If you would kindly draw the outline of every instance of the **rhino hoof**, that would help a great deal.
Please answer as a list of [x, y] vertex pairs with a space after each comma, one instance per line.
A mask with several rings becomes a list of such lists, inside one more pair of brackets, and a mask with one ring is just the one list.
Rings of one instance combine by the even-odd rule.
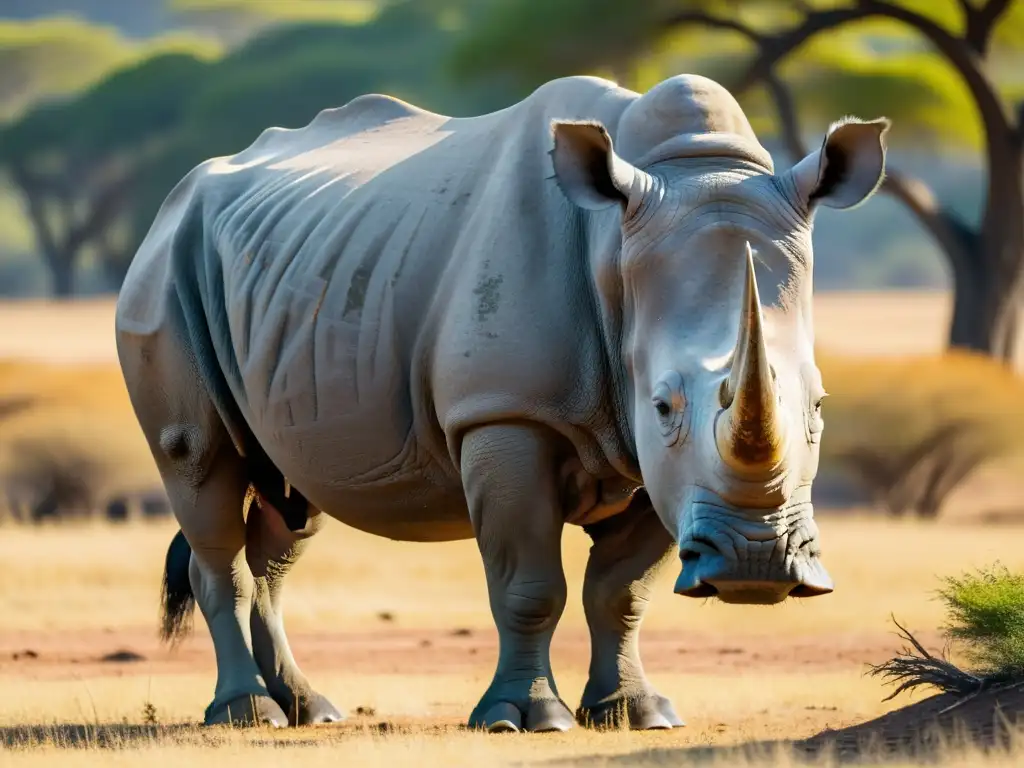
[[507, 702], [501, 702], [489, 709], [483, 718], [483, 722], [489, 733], [500, 733], [519, 732], [522, 727], [522, 715], [516, 706]]
[[526, 730], [533, 732], [562, 732], [570, 730], [575, 724], [572, 714], [562, 701], [555, 699], [545, 699], [531, 703], [527, 713], [526, 722]]
[[338, 723], [344, 720], [345, 716], [336, 709], [333, 704], [322, 695], [314, 693], [310, 696], [302, 698], [296, 712], [294, 708], [289, 714], [289, 723], [294, 726], [320, 725]]
[[677, 714], [671, 702], [666, 698], [656, 694], [648, 694], [641, 697], [631, 698], [619, 698], [603, 701], [592, 707], [581, 706], [577, 713], [577, 721], [582, 725], [598, 729], [616, 729], [627, 725], [632, 730], [657, 730], [684, 727], [685, 724]]
[[484, 727], [489, 733], [532, 732], [557, 732], [566, 731], [573, 727], [575, 723], [571, 713], [564, 703], [556, 699], [544, 699], [529, 703], [525, 713], [517, 706], [509, 702], [499, 702], [490, 707], [481, 718], [471, 718], [470, 727]]
[[224, 725], [243, 727], [268, 726], [278, 728], [287, 726], [289, 720], [281, 708], [270, 696], [245, 695], [234, 698], [224, 704], [208, 707], [203, 721], [205, 726]]

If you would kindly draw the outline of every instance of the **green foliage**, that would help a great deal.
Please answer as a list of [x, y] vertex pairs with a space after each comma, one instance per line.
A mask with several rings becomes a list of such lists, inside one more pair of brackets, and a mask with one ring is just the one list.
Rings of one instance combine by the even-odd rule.
[[453, 73], [466, 79], [498, 71], [512, 71], [519, 77], [522, 89], [529, 89], [555, 76], [584, 73], [602, 65], [613, 65], [636, 58], [659, 38], [663, 31], [658, 22], [667, 0], [651, 0], [645, 3], [628, 4], [615, 0], [495, 0], [488, 14], [457, 47], [452, 60]]
[[958, 577], [947, 577], [938, 593], [946, 608], [948, 619], [943, 633], [952, 644], [957, 645], [973, 668], [963, 669], [952, 662], [945, 653], [940, 657], [930, 654], [911, 633], [896, 621], [901, 637], [907, 644], [898, 655], [872, 668], [870, 673], [898, 686], [885, 700], [890, 700], [902, 692], [929, 685], [960, 700], [949, 706], [947, 711], [983, 692], [1019, 688], [1024, 680], [1024, 574], [1012, 572], [998, 565]]
[[36, 102], [48, 98], [69, 96], [100, 81], [107, 74], [157, 53], [176, 51], [188, 51], [198, 56], [209, 57], [219, 53], [218, 46], [211, 42], [180, 33], [142, 42], [125, 40], [112, 28], [95, 26], [73, 19], [52, 18], [37, 21], [0, 23], [0, 119], [12, 119]]
[[346, 23], [311, 23], [282, 26], [266, 30], [208, 68], [201, 78], [190, 78], [189, 94], [165, 148], [147, 162], [143, 185], [134, 197], [130, 240], [140, 242], [168, 191], [193, 167], [207, 158], [239, 152], [269, 126], [296, 128], [305, 125], [323, 109], [340, 106], [363, 93], [387, 93], [445, 114], [476, 114], [506, 106], [514, 100], [509, 89], [486, 79], [456, 89], [446, 78], [442, 65], [451, 50], [461, 24], [475, 11], [472, 3], [460, 7], [463, 17], [453, 18], [451, 0], [393, 2], [367, 23], [356, 26]]
[[126, 152], [130, 147], [174, 126], [180, 118], [184, 107], [209, 64], [187, 53], [162, 53], [120, 70], [74, 99], [41, 105], [8, 127], [0, 135], [0, 160], [31, 163], [34, 158], [52, 163], [54, 154], [94, 164], [99, 156]]
[[267, 0], [168, 0], [169, 7], [185, 19], [236, 43], [246, 40], [263, 30], [276, 25], [315, 22], [340, 23], [354, 25], [367, 23], [377, 16], [383, 3], [376, 0], [289, 0], [285, 2], [271, 2]]
[[[523, 92], [554, 76], [630, 72], [628, 85], [641, 91], [664, 77], [680, 72], [696, 72], [729, 84], [737, 81], [756, 51], [752, 42], [738, 32], [709, 29], [700, 24], [673, 26], [667, 21], [683, 10], [699, 10], [730, 21], [739, 21], [762, 35], [797, 26], [803, 16], [801, 4], [817, 10], [850, 7], [840, 0], [816, 0], [799, 4], [781, 0], [654, 0], [639, 5], [612, 0], [496, 0], [492, 14], [460, 44], [453, 59], [453, 72], [467, 79], [488, 72], [514, 73]], [[983, 136], [974, 104], [960, 76], [917, 30], [892, 19], [871, 18], [816, 36], [786, 59], [781, 72], [794, 89], [801, 114], [820, 126], [845, 113], [886, 114], [895, 119], [892, 141], [917, 147], [943, 145], [978, 147]], [[955, 34], [963, 31], [965, 17], [954, 0], [901, 0], [900, 4]], [[1024, 46], [1024, 3], [1015, 3], [997, 28], [997, 56], [1015, 45]], [[763, 92], [750, 91], [739, 96], [759, 131], [774, 128], [774, 107]], [[1012, 58], [997, 74], [1008, 102], [1024, 93], [1021, 60]]]
[[112, 29], [98, 28], [69, 18], [25, 23], [0, 23], [0, 117], [11, 117], [40, 97], [70, 93], [96, 81], [113, 68], [122, 64], [133, 55], [132, 48]]
[[812, 40], [781, 67], [781, 73], [797, 94], [803, 116], [822, 126], [842, 114], [887, 115], [895, 118], [889, 141], [917, 147], [947, 145], [978, 147], [982, 141], [981, 126], [973, 100], [961, 77], [944, 58], [937, 56], [901, 31], [876, 34], [864, 23]]
[[293, 0], [289, 2], [268, 2], [264, 0], [168, 0], [168, 6], [173, 10], [181, 13], [200, 14], [232, 13], [260, 18], [275, 22], [318, 21], [331, 21], [358, 24], [371, 20], [380, 10], [381, 3], [377, 0]]
[[963, 643], [965, 656], [976, 668], [975, 672], [986, 677], [1008, 678], [1024, 675], [1024, 574], [1016, 573], [998, 565], [988, 569], [980, 569], [975, 573], [945, 579], [945, 585], [939, 594], [948, 611], [947, 633], [950, 638]]

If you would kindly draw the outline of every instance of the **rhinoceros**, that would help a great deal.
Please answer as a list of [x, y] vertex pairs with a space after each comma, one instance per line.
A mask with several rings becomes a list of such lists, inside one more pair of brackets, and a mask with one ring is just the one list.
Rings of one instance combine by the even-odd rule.
[[[322, 111], [305, 128], [268, 128], [244, 151], [195, 166], [170, 192], [129, 268], [116, 308], [117, 350], [127, 389], [180, 527], [165, 557], [163, 633], [169, 642], [181, 636], [197, 601], [216, 648], [217, 683], [204, 721], [291, 725], [337, 721], [340, 712], [312, 687], [292, 656], [282, 622], [281, 582], [327, 516], [381, 538], [423, 542], [477, 539], [500, 646], [493, 680], [468, 718], [471, 726], [496, 731], [562, 731], [576, 724], [654, 729], [683, 725], [673, 706], [644, 676], [637, 636], [657, 572], [675, 555], [682, 562], [675, 593], [733, 603], [766, 604], [829, 593], [810, 494], [818, 463], [823, 385], [815, 362], [812, 311], [812, 223], [817, 207], [848, 208], [871, 196], [883, 178], [888, 120], [846, 117], [832, 124], [818, 149], [779, 174], [733, 95], [712, 79], [681, 74], [640, 94], [595, 77], [553, 79], [504, 111], [453, 119], [377, 93]], [[581, 526], [593, 540], [582, 595], [591, 641], [590, 674], [575, 712], [560, 697], [548, 650], [567, 597], [559, 543], [565, 525]]]

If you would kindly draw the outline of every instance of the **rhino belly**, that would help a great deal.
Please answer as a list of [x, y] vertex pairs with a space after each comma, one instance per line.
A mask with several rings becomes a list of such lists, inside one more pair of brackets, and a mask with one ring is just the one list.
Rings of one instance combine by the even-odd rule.
[[436, 425], [423, 423], [432, 417], [413, 403], [409, 376], [415, 365], [393, 331], [363, 322], [348, 322], [325, 313], [319, 317], [312, 313], [307, 295], [292, 294], [292, 309], [280, 306], [262, 316], [243, 344], [237, 343], [240, 385], [244, 395], [250, 429], [279, 470], [314, 506], [348, 525], [389, 538], [420, 541], [449, 540], [472, 536], [458, 472], [444, 456], [425, 450], [418, 436], [434, 432]]

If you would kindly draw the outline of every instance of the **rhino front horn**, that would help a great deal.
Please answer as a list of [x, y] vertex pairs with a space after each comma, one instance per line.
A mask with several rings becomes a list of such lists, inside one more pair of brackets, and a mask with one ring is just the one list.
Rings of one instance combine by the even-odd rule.
[[715, 426], [716, 440], [719, 452], [725, 462], [734, 469], [746, 473], [774, 470], [781, 463], [784, 455], [785, 431], [778, 406], [773, 371], [767, 357], [760, 300], [756, 281], [752, 251], [748, 242], [746, 246], [746, 271], [737, 345], [734, 351], [729, 377], [723, 382], [720, 397], [722, 409]]

